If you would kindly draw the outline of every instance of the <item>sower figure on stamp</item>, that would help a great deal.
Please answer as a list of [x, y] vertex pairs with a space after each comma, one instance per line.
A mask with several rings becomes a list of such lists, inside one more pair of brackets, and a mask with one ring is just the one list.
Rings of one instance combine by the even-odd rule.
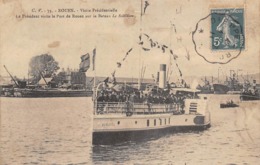
[[227, 49], [228, 47], [228, 45], [237, 47], [237, 41], [233, 35], [231, 35], [230, 31], [230, 27], [232, 24], [236, 26], [239, 26], [239, 24], [234, 21], [232, 17], [229, 16], [229, 12], [227, 11], [225, 14], [225, 15], [219, 25], [217, 26], [216, 30], [218, 31], [222, 31], [223, 33], [223, 40], [222, 44], [226, 46]]

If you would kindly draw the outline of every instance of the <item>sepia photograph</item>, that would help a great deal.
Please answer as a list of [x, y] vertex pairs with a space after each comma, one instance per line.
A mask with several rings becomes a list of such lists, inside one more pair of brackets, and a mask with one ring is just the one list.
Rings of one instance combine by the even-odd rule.
[[212, 165], [259, 165], [260, 155], [260, 34], [259, 30], [260, 2], [256, 0], [182, 0], [98, 0], [62, 0], [56, 1], [0, 0], [0, 165], [78, 165], [101, 164], [127, 164]]

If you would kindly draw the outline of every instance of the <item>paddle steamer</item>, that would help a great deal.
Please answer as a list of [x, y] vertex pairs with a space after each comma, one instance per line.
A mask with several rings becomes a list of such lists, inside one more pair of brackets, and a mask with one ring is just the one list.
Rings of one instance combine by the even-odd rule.
[[[168, 133], [179, 131], [204, 130], [210, 127], [211, 122], [207, 104], [207, 98], [205, 97], [201, 98], [198, 96], [199, 90], [195, 90], [184, 88], [170, 88], [169, 94], [176, 96], [182, 96], [186, 97], [183, 103], [178, 102], [164, 103], [154, 103], [144, 102], [138, 103], [129, 101], [123, 102], [101, 102], [97, 99], [102, 89], [102, 82], [96, 88], [95, 96], [93, 98], [94, 107], [93, 122], [93, 144], [107, 144], [120, 143], [128, 141], [144, 140], [145, 139], [157, 138]], [[159, 86], [162, 89], [166, 87], [165, 76], [166, 65], [162, 64]]]

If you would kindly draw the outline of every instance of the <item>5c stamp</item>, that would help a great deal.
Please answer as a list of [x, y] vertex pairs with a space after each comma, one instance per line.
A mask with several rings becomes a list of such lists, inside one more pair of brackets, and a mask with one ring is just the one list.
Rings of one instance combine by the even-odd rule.
[[206, 61], [210, 63], [217, 64], [224, 64], [228, 63], [239, 56], [244, 49], [245, 51], [245, 37], [244, 32], [245, 32], [244, 8], [224, 8], [226, 9], [221, 8], [222, 9], [211, 9], [210, 14], [199, 20], [196, 25], [195, 29], [192, 33], [192, 39], [196, 53], [200, 56]]
[[244, 49], [245, 45], [244, 30], [244, 9], [212, 9], [211, 12], [211, 28], [212, 38], [211, 42], [212, 50], [235, 50]]

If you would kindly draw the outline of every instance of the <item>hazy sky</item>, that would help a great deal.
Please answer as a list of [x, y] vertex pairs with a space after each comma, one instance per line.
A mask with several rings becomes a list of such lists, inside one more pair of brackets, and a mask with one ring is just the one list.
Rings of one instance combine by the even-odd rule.
[[[156, 74], [161, 63], [169, 64], [169, 53], [163, 53], [158, 49], [153, 49], [150, 51], [143, 51], [138, 44], [139, 40], [138, 38], [141, 28], [143, 33], [149, 34], [153, 39], [172, 48], [175, 54], [179, 56], [177, 62], [184, 76], [193, 76], [212, 75], [216, 76], [220, 67], [221, 73], [228, 74], [230, 69], [241, 69], [240, 73], [259, 73], [259, 1], [235, 1], [215, 1], [201, 0], [197, 1], [185, 0], [181, 1], [165, 0], [160, 1], [150, 0], [145, 14], [142, 18], [142, 23], [140, 23], [140, 0], [131, 0], [126, 1], [112, 0], [95, 1], [87, 0], [72, 1], [66, 0], [55, 2], [50, 0], [34, 2], [30, 1], [19, 1], [7, 0], [0, 5], [1, 15], [1, 35], [0, 37], [1, 75], [7, 75], [2, 66], [6, 65], [11, 73], [19, 77], [23, 77], [27, 75], [30, 58], [36, 55], [47, 53], [51, 54], [58, 61], [61, 68], [78, 68], [80, 61], [80, 56], [89, 52], [96, 48], [96, 75], [101, 76], [110, 76], [113, 71], [117, 67], [116, 63], [122, 60], [129, 49], [133, 48], [126, 60], [122, 63], [122, 67], [117, 69], [116, 76], [125, 77], [137, 77], [142, 65], [146, 67], [145, 77], [151, 78], [151, 74]], [[215, 64], [211, 64], [207, 62], [195, 53], [191, 33], [195, 28], [196, 23], [202, 18], [209, 14], [211, 8], [225, 8], [226, 5], [229, 8], [245, 8], [245, 24], [246, 48], [238, 58], [225, 65]], [[32, 15], [32, 9], [51, 10], [55, 11], [64, 8], [73, 8], [74, 10], [87, 9], [117, 9], [116, 15], [128, 13], [136, 16], [132, 18], [31, 18], [20, 19], [15, 16], [21, 14]], [[173, 64], [173, 76], [179, 76], [176, 66]], [[88, 13], [76, 12], [72, 14], [83, 15], [92, 15], [94, 12]], [[54, 12], [55, 16], [64, 14], [65, 13]], [[187, 51], [190, 56], [190, 60], [187, 59]], [[86, 75], [93, 75], [90, 70]], [[205, 32], [210, 26], [210, 21], [207, 26]], [[176, 31], [171, 23], [175, 25]]]

